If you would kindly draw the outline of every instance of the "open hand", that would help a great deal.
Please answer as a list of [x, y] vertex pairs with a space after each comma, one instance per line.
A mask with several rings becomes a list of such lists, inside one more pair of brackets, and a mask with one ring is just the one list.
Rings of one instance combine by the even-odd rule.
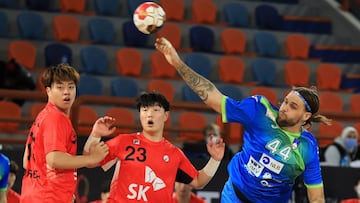
[[170, 42], [165, 38], [163, 37], [159, 38], [157, 38], [155, 44], [156, 49], [162, 53], [163, 53], [166, 59], [169, 63], [170, 64], [176, 67], [181, 63], [181, 60], [177, 53], [177, 52]]
[[91, 134], [92, 136], [99, 137], [111, 135], [116, 129], [115, 125], [114, 127], [115, 122], [115, 118], [109, 116], [106, 116], [98, 118], [93, 126], [93, 128]]

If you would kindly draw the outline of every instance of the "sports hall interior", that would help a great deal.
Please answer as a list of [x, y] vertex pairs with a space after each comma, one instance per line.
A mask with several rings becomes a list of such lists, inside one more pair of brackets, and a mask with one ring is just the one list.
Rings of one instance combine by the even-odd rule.
[[[127, 133], [141, 130], [137, 111], [134, 105], [134, 98], [144, 91], [157, 91], [164, 94], [171, 103], [171, 118], [166, 124], [164, 136], [179, 147], [184, 142], [196, 142], [203, 139], [202, 129], [206, 124], [214, 122], [221, 126], [226, 143], [235, 151], [242, 146], [242, 126], [234, 123], [222, 124], [220, 115], [205, 105], [185, 83], [154, 47], [155, 39], [162, 36], [168, 38], [179, 52], [180, 57], [197, 72], [212, 81], [224, 94], [239, 100], [254, 94], [265, 95], [274, 105], [278, 105], [286, 93], [294, 86], [316, 86], [319, 92], [320, 102], [320, 113], [333, 119], [333, 125], [314, 124], [311, 128], [321, 147], [328, 145], [339, 135], [345, 126], [353, 126], [360, 130], [360, 1], [354, 0], [156, 0], [164, 9], [167, 15], [167, 19], [164, 25], [158, 32], [148, 35], [138, 32], [132, 22], [132, 13], [143, 0], [0, 0], [0, 60], [6, 61], [14, 59], [29, 72], [37, 87], [31, 90], [0, 89], [0, 135], [0, 149], [9, 152], [22, 152], [28, 130], [36, 116], [46, 103], [46, 95], [40, 81], [40, 77], [43, 70], [59, 63], [69, 63], [79, 71], [81, 76], [71, 117], [72, 122], [81, 142], [86, 139], [96, 118], [103, 115], [111, 115], [117, 119], [118, 133]], [[9, 100], [18, 99], [26, 101], [21, 105]]]

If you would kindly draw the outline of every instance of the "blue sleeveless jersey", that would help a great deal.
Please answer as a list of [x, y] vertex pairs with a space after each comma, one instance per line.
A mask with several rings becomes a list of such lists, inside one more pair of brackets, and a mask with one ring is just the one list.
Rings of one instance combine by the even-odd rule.
[[234, 202], [240, 202], [236, 197], [231, 185], [232, 183], [237, 186], [247, 199], [253, 202], [268, 202], [275, 203], [288, 202], [296, 177], [302, 174], [305, 185], [309, 188], [317, 188], [323, 185], [320, 166], [319, 162], [317, 141], [312, 134], [304, 129], [301, 133], [291, 133], [281, 129], [277, 124], [276, 119], [278, 113], [278, 109], [272, 105], [265, 97], [259, 96], [252, 96], [241, 101], [237, 101], [225, 96], [222, 101], [222, 116], [223, 122], [238, 122], [242, 124], [244, 128], [244, 144], [241, 151], [234, 156], [228, 166], [229, 176], [229, 180], [225, 185], [222, 193], [223, 197], [222, 202], [232, 201]]

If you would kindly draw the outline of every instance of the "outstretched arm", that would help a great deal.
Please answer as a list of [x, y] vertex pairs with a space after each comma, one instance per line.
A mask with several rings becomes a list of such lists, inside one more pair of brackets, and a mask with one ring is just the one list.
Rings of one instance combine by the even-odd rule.
[[104, 116], [96, 120], [96, 121], [93, 126], [92, 130], [84, 146], [83, 151], [84, 154], [87, 154], [92, 143], [96, 143], [100, 142], [102, 136], [107, 136], [113, 133], [116, 129], [114, 126], [115, 120], [114, 118], [108, 116]]
[[217, 170], [224, 155], [225, 147], [225, 143], [224, 143], [222, 138], [218, 139], [215, 144], [212, 142], [212, 138], [211, 136], [210, 141], [207, 145], [207, 149], [211, 157], [210, 159], [203, 169], [200, 170], [198, 175], [195, 179], [194, 177], [193, 181], [189, 184], [196, 189], [201, 189], [206, 186], [215, 174]]
[[204, 102], [206, 104], [212, 108], [216, 111], [220, 113], [221, 111], [221, 102], [223, 94], [216, 88], [214, 84], [207, 79], [202, 76], [194, 71], [183, 62], [178, 55], [175, 49], [168, 40], [162, 37], [156, 40], [155, 46], [160, 52], [164, 54], [165, 57], [170, 64], [175, 67], [177, 71], [184, 80], [195, 93], [199, 95], [199, 96]]

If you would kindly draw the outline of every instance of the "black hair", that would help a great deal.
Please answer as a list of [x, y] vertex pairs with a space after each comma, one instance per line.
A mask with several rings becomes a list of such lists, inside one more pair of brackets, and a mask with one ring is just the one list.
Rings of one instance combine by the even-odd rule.
[[162, 94], [155, 92], [143, 92], [136, 100], [136, 107], [139, 112], [140, 110], [140, 108], [143, 107], [155, 106], [157, 105], [165, 109], [165, 111], [169, 111], [170, 109], [170, 105], [167, 99]]

